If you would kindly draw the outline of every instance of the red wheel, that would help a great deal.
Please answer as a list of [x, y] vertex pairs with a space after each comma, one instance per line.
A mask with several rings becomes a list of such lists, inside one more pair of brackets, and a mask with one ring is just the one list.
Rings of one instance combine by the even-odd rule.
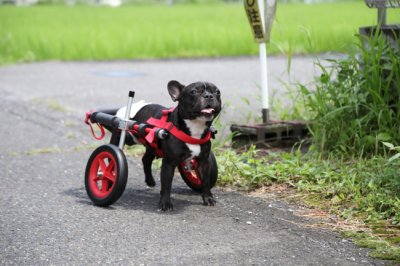
[[120, 198], [126, 186], [128, 173], [126, 157], [118, 147], [114, 145], [108, 144], [99, 147], [93, 152], [88, 161], [85, 174], [85, 186], [88, 196], [94, 203], [96, 205], [105, 207], [111, 205]]
[[[202, 186], [202, 181], [198, 173], [198, 169], [197, 160], [193, 158], [190, 162], [189, 168], [184, 161], [178, 167], [178, 169], [182, 178], [187, 185], [193, 190], [197, 192], [201, 192]], [[218, 170], [216, 160], [214, 155], [211, 151], [209, 158], [210, 170], [210, 188], [214, 187], [216, 183], [218, 175]]]

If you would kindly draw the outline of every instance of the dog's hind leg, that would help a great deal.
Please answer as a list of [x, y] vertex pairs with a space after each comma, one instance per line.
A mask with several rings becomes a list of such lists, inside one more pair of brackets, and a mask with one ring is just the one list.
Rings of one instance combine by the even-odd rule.
[[145, 176], [145, 180], [146, 184], [150, 187], [154, 187], [156, 184], [154, 178], [152, 174], [152, 170], [151, 169], [152, 163], [156, 156], [154, 151], [152, 148], [146, 147], [146, 151], [142, 158], [144, 172]]

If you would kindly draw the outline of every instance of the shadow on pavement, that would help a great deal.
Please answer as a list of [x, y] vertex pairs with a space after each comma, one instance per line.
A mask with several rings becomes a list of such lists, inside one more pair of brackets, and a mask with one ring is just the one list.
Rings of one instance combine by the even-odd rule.
[[[126, 187], [124, 193], [118, 201], [109, 207], [98, 207], [103, 209], [114, 210], [121, 207], [128, 210], [140, 210], [153, 213], [161, 212], [158, 209], [158, 203], [160, 196], [157, 188], [153, 189], [147, 188], [141, 189], [137, 189], [129, 187]], [[177, 187], [172, 189], [171, 196], [171, 200], [174, 207], [173, 213], [182, 213], [187, 207], [196, 205], [201, 207], [202, 203], [201, 194], [192, 191], [188, 188]], [[63, 191], [63, 194], [75, 198], [75, 202], [84, 205], [92, 205], [96, 207], [88, 197], [83, 186], [79, 188], [73, 188]]]

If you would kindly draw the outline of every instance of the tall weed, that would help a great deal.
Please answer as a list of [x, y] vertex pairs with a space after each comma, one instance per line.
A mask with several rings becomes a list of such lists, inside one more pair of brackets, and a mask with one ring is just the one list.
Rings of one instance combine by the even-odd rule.
[[[316, 89], [310, 89], [300, 84], [300, 89], [307, 107], [312, 113], [313, 118], [311, 130], [315, 147], [322, 152], [337, 152], [349, 156], [367, 156], [384, 153], [385, 149], [381, 142], [388, 141], [397, 145], [400, 141], [400, 55], [386, 41], [382, 36], [376, 35], [370, 38], [358, 36], [359, 53], [354, 53], [343, 59], [331, 60], [333, 68], [328, 68], [319, 63], [318, 66], [322, 69], [322, 74], [316, 81]], [[400, 41], [397, 48], [400, 50]]]

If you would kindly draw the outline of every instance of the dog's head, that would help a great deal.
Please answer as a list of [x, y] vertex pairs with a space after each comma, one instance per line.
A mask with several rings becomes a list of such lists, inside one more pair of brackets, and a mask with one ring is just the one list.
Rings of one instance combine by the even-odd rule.
[[211, 121], [220, 113], [221, 109], [221, 97], [219, 89], [213, 84], [208, 82], [197, 82], [187, 85], [188, 86], [183, 85], [177, 81], [173, 80], [168, 83], [168, 91], [173, 101], [178, 101], [179, 108], [181, 117], [182, 115], [184, 119], [191, 119], [189, 120], [199, 119], [205, 121]]

